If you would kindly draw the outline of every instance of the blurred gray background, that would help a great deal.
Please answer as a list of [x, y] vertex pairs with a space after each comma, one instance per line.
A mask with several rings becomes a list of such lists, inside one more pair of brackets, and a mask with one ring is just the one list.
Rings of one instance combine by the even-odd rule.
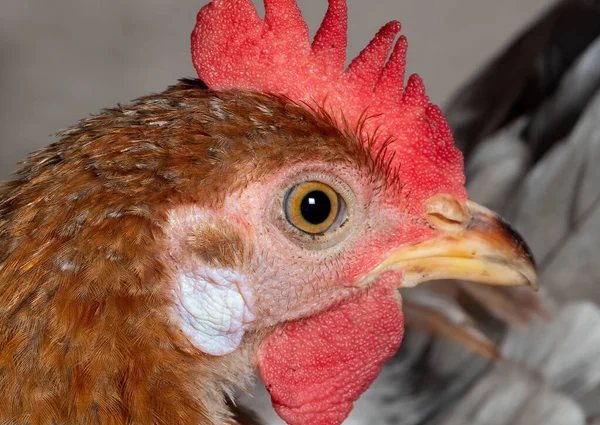
[[[195, 76], [189, 53], [189, 35], [194, 26], [196, 13], [208, 0], [178, 0], [174, 2], [155, 0], [0, 0], [0, 179], [6, 179], [26, 154], [52, 142], [51, 134], [102, 108], [125, 102], [147, 93], [161, 91], [181, 77]], [[417, 72], [423, 77], [432, 100], [442, 105], [454, 89], [527, 22], [551, 4], [552, 0], [348, 0], [350, 17], [349, 58], [354, 57], [387, 20], [396, 19], [401, 21], [409, 41], [408, 72]], [[326, 0], [298, 0], [313, 34], [326, 10]]]

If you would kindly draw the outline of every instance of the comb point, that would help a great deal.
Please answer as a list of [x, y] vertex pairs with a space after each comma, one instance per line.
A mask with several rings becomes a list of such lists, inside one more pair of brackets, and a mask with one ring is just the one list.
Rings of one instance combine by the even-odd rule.
[[406, 61], [406, 56], [408, 47], [408, 43], [405, 36], [400, 36], [394, 47], [394, 49], [382, 73], [375, 90], [378, 97], [383, 98], [388, 102], [400, 99], [404, 90], [404, 84]]
[[380, 30], [358, 57], [352, 61], [346, 73], [349, 78], [356, 78], [362, 80], [363, 89], [367, 89], [373, 90], [384, 68], [385, 63], [396, 36], [401, 30], [400, 22], [392, 21], [382, 27]]
[[329, 5], [325, 16], [316, 34], [312, 45], [312, 49], [315, 55], [319, 60], [330, 63], [333, 67], [341, 72], [344, 66], [346, 58], [348, 17], [347, 6], [345, 0], [329, 0]]
[[[247, 40], [262, 31], [263, 24], [251, 0], [225, 0], [223, 1], [213, 1], [201, 9], [197, 15], [197, 21], [196, 26], [191, 36], [191, 50], [193, 64], [198, 74], [207, 86], [214, 88], [226, 86], [228, 82], [236, 80], [239, 74], [244, 74], [244, 69], [237, 66], [238, 58], [243, 55], [259, 54], [250, 48], [246, 50]], [[246, 43], [239, 43], [238, 31], [246, 36]]]
[[404, 103], [412, 106], [424, 108], [428, 106], [429, 101], [424, 84], [420, 76], [416, 74], [412, 74], [409, 78], [407, 84], [404, 94], [403, 99]]
[[265, 17], [264, 21], [270, 31], [278, 36], [289, 37], [293, 35], [297, 40], [306, 42], [308, 38], [308, 28], [297, 5], [295, 0], [264, 0], [265, 13]]

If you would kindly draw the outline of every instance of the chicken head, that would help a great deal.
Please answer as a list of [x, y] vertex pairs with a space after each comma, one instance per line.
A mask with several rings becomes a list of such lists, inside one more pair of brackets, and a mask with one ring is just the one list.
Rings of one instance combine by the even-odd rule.
[[203, 424], [234, 423], [224, 401], [257, 365], [279, 415], [292, 425], [339, 425], [401, 343], [403, 332], [402, 303], [398, 289], [434, 279], [462, 279], [497, 285], [536, 285], [536, 276], [532, 256], [522, 239], [497, 215], [467, 199], [461, 155], [438, 108], [430, 104], [416, 75], [403, 87], [405, 38], [393, 43], [400, 28], [396, 22], [388, 24], [345, 71], [346, 6], [344, 0], [330, 0], [328, 13], [312, 45], [297, 7], [292, 0], [267, 0], [265, 20], [259, 18], [250, 0], [215, 0], [200, 11], [192, 38], [194, 63], [203, 82], [186, 80], [164, 92], [93, 116], [61, 134], [61, 141], [32, 155], [15, 179], [2, 187], [0, 206], [0, 393], [0, 418], [18, 423], [162, 423]]

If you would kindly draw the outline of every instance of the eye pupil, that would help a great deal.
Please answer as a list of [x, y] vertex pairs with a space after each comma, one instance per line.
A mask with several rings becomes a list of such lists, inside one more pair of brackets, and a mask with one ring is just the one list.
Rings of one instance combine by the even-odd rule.
[[331, 201], [328, 195], [322, 191], [318, 190], [314, 190], [306, 194], [301, 201], [300, 210], [302, 216], [309, 224], [317, 225], [326, 221], [330, 216], [332, 209]]

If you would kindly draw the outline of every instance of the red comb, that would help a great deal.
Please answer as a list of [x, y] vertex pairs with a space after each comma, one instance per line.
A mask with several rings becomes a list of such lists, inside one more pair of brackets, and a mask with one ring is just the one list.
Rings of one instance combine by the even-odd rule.
[[407, 42], [403, 36], [393, 45], [401, 26], [396, 20], [384, 26], [355, 60], [344, 70], [347, 40], [347, 8], [345, 0], [329, 0], [328, 11], [311, 45], [309, 40], [308, 29], [294, 0], [265, 0], [265, 19], [260, 18], [251, 0], [214, 0], [199, 11], [196, 27], [192, 34], [192, 52], [193, 62], [199, 76], [208, 87], [215, 90], [237, 88], [285, 95], [295, 101], [324, 107], [339, 119], [342, 115], [350, 125], [357, 125], [367, 112], [369, 118], [363, 128], [365, 138], [377, 132], [380, 144], [391, 138], [395, 141], [387, 147], [387, 152], [394, 155], [394, 165], [401, 169], [402, 184], [410, 186], [412, 200], [442, 191], [449, 192], [461, 197], [465, 196], [462, 155], [454, 146], [452, 135], [439, 109], [430, 104], [421, 80], [417, 75], [411, 76], [405, 90], [403, 85]]

